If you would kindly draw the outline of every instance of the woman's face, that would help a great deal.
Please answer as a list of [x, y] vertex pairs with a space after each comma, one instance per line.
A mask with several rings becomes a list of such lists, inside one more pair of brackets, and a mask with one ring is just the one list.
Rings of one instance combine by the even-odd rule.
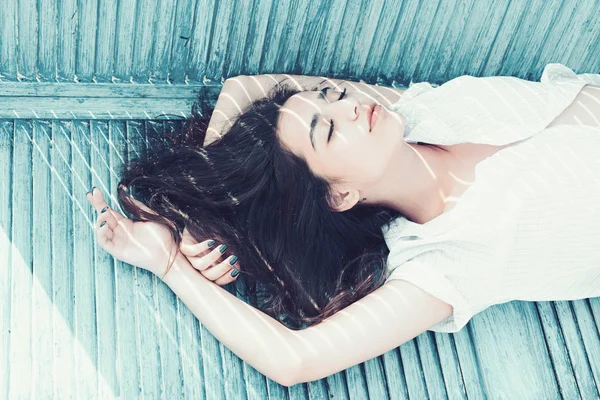
[[377, 103], [366, 95], [359, 92], [351, 92], [345, 93], [331, 89], [325, 89], [321, 91], [304, 91], [291, 96], [282, 107], [278, 123], [278, 136], [283, 145], [306, 161], [313, 173], [329, 180], [350, 183], [360, 188], [378, 180], [383, 174], [397, 148], [403, 143], [404, 125], [404, 118], [399, 114], [378, 106], [372, 119], [373, 110]]

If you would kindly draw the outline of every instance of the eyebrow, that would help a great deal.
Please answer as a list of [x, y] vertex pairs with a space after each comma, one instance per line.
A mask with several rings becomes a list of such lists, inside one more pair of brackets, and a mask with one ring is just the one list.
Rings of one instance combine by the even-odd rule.
[[[318, 121], [319, 116], [320, 118], [320, 113], [315, 113], [312, 117], [310, 124], [310, 128], [309, 135], [312, 147], [316, 151], [314, 136], [314, 130]], [[326, 98], [326, 90], [330, 88], [326, 87], [320, 90], [317, 98], [320, 99], [325, 100]]]

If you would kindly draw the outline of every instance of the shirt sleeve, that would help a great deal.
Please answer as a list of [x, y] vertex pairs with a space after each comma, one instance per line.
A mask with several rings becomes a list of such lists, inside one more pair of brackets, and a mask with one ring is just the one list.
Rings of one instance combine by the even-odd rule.
[[540, 82], [535, 82], [509, 76], [475, 77], [466, 75], [455, 78], [435, 88], [427, 83], [415, 84], [404, 93], [409, 95], [393, 105], [392, 109], [404, 115], [407, 120], [405, 136], [409, 142], [414, 137], [423, 142], [449, 145], [465, 142], [501, 145], [515, 142], [529, 137], [545, 128], [568, 107], [586, 84], [600, 84], [600, 74], [575, 74], [571, 69], [560, 64], [549, 64], [545, 67]]
[[393, 270], [385, 282], [395, 279], [399, 279], [407, 281], [448, 304], [453, 307], [453, 314], [441, 321], [428, 330], [438, 332], [456, 332], [462, 329], [475, 314], [475, 313], [467, 300], [445, 276], [428, 264], [415, 260], [410, 260]]

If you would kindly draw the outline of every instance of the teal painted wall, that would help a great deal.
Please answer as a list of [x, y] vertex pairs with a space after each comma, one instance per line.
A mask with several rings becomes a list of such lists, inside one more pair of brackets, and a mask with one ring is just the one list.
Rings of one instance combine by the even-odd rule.
[[0, 73], [3, 80], [86, 82], [185, 82], [218, 81], [235, 75], [280, 72], [362, 79], [369, 82], [408, 84], [412, 80], [440, 83], [463, 74], [479, 76], [510, 75], [528, 79], [538, 79], [544, 65], [551, 62], [563, 63], [578, 72], [600, 72], [600, 0], [371, 0], [253, 0], [0, 0]]

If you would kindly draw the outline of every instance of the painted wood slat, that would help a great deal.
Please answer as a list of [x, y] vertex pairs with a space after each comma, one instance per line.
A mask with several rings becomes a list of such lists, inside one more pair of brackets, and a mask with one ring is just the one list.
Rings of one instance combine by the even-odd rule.
[[352, 43], [355, 37], [355, 30], [360, 18], [363, 4], [365, 5], [368, 3], [349, 1], [345, 7], [344, 12], [336, 42], [337, 42], [333, 50], [333, 57], [331, 63], [331, 68], [339, 74], [348, 75], [348, 64], [350, 57], [354, 50], [353, 49]]
[[31, 388], [26, 377], [31, 376], [32, 370], [31, 326], [32, 306], [32, 203], [31, 195], [32, 183], [32, 147], [30, 138], [31, 124], [26, 121], [15, 121], [15, 127], [13, 157], [13, 180], [11, 204], [12, 208], [12, 227], [11, 242], [13, 246], [11, 261], [10, 339], [9, 370], [9, 398], [31, 398]]
[[73, 181], [78, 178], [73, 175], [71, 168], [72, 153], [71, 138], [71, 121], [53, 121], [52, 130], [52, 145], [50, 157], [53, 173], [51, 177], [52, 195], [52, 262], [50, 266], [52, 270], [53, 338], [53, 358], [51, 366], [54, 376], [54, 391], [51, 397], [58, 398], [72, 398], [76, 397], [75, 388], [75, 344], [73, 339], [75, 326], [75, 308], [73, 299], [75, 274], [74, 270], [73, 249], [74, 244], [73, 221], [74, 209], [79, 209], [73, 201]]
[[39, 0], [39, 4], [38, 8], [39, 12], [38, 18], [39, 40], [39, 44], [38, 53], [39, 57], [38, 64], [38, 72], [40, 79], [47, 80], [55, 80], [57, 73], [56, 69], [57, 63], [57, 23], [58, 9], [56, 0]]
[[[8, 266], [0, 269], [0, 386], [0, 397], [8, 399], [10, 377], [9, 370], [10, 366], [11, 324], [12, 277], [11, 259], [12, 255], [12, 206], [0, 207], [0, 265]], [[13, 157], [14, 122], [10, 120], [0, 120], [0, 165], [6, 166], [0, 169], [0, 204], [11, 205]]]
[[169, 63], [168, 76], [170, 80], [177, 84], [185, 81], [187, 71], [189, 67], [187, 62], [190, 48], [190, 42], [192, 34], [194, 18], [196, 11], [196, 0], [178, 0], [176, 3], [176, 8], [170, 58]]
[[270, 16], [273, 11], [273, 0], [257, 0], [254, 5], [249, 28], [249, 33], [246, 42], [246, 46], [244, 54], [244, 69], [247, 74], [258, 74], [261, 70], [261, 60], [265, 43]]
[[61, 7], [58, 10], [58, 23], [57, 38], [60, 38], [57, 43], [57, 75], [56, 79], [60, 81], [73, 82], [76, 74], [77, 33], [79, 28], [79, 19], [77, 15], [78, 11], [77, 0], [60, 0]]
[[254, 7], [258, 4], [258, 1], [254, 1], [251, 8], [247, 7], [245, 3], [236, 2], [231, 18], [232, 22], [236, 27], [236, 29], [230, 29], [228, 33], [229, 37], [227, 49], [224, 54], [225, 61], [225, 65], [222, 73], [218, 74], [221, 77], [230, 77], [243, 74], [244, 70], [246, 46], [249, 37], [250, 27]]
[[370, 55], [376, 31], [379, 27], [381, 23], [383, 9], [384, 5], [383, 1], [363, 2], [363, 8], [360, 15], [359, 23], [356, 28], [356, 32], [354, 40], [350, 47], [352, 51], [349, 58], [348, 69], [350, 76], [360, 76], [364, 70], [367, 60]]
[[441, 399], [447, 399], [447, 394], [442, 375], [442, 371], [433, 332], [426, 332], [415, 338], [417, 345], [428, 393], [430, 398]]
[[32, 293], [32, 321], [31, 325], [32, 335], [32, 370], [31, 380], [37, 384], [32, 385], [32, 398], [42, 398], [50, 396], [53, 391], [54, 371], [48, 371], [47, 367], [51, 364], [53, 357], [53, 347], [47, 338], [52, 338], [52, 304], [51, 300], [52, 288], [51, 249], [52, 226], [51, 222], [52, 206], [51, 202], [50, 157], [51, 124], [47, 121], [34, 121], [33, 128], [33, 145], [36, 149], [32, 151], [32, 202], [33, 222], [31, 235], [32, 239], [33, 282]]
[[157, 16], [153, 30], [154, 46], [152, 50], [151, 70], [150, 71], [151, 79], [162, 82], [166, 82], [168, 78], [171, 50], [174, 39], [173, 33], [174, 31], [174, 25], [175, 7], [171, 1], [162, 1], [158, 3]]
[[38, 40], [37, 17], [36, 0], [22, 0], [18, 2], [18, 26], [17, 24], [18, 51], [17, 66], [18, 74], [22, 75], [29, 79], [35, 79], [37, 70], [37, 56]]
[[5, 19], [4, 23], [0, 24], [0, 76], [16, 78], [17, 74], [17, 60], [18, 56], [17, 35], [17, 0], [0, 0], [0, 8]]
[[213, 28], [207, 53], [206, 78], [212, 81], [221, 82], [227, 54], [227, 50], [230, 38], [230, 33], [236, 30], [230, 28], [238, 23], [232, 19], [235, 2], [229, 1], [220, 1], [215, 4], [214, 17], [216, 22]]
[[344, 17], [347, 0], [332, 0], [329, 8], [324, 30], [319, 43], [319, 49], [315, 52], [316, 54], [315, 69], [314, 70], [317, 75], [325, 75], [330, 74], [337, 75], [337, 71], [333, 70], [331, 67], [333, 61], [336, 48], [339, 45], [338, 40], [342, 26], [342, 22]]
[[98, 0], [89, 0], [77, 4], [77, 9], [78, 24], [76, 48], [76, 81], [91, 82], [94, 77], [96, 58], [96, 40], [98, 25]]
[[115, 47], [116, 57], [115, 55], [114, 74], [115, 78], [121, 81], [128, 81], [132, 80], [132, 68], [134, 51], [132, 51], [134, 44], [134, 35], [137, 21], [136, 14], [137, 0], [119, 0], [117, 6], [118, 6], [117, 13]]
[[472, 10], [474, 6], [474, 0], [458, 0], [448, 17], [449, 21], [439, 48], [434, 58], [423, 61], [425, 65], [420, 71], [428, 80], [439, 83], [450, 79], [448, 73], [453, 61], [456, 57], [455, 50], [459, 43], [467, 25], [467, 20], [472, 18]]
[[[311, 75], [315, 75], [315, 63], [317, 54], [319, 50], [319, 43], [322, 37], [325, 33], [325, 28], [328, 22], [330, 2], [319, 2], [315, 1], [308, 4], [306, 19], [304, 28], [301, 39], [302, 47], [300, 45], [297, 62], [297, 66], [300, 74]], [[318, 61], [322, 60], [319, 56]]]
[[508, 398], [540, 398], [549, 399], [558, 397], [558, 388], [555, 375], [545, 342], [543, 333], [535, 305], [530, 302], [509, 302], [489, 308], [486, 312], [477, 314], [473, 319], [471, 328], [473, 343], [479, 366], [479, 371], [484, 392], [489, 394], [497, 393]]
[[395, 36], [396, 24], [402, 9], [403, 0], [389, 0], [384, 2], [376, 28], [367, 59], [365, 60], [364, 67], [360, 73], [356, 72], [366, 81], [375, 82], [379, 79], [378, 73], [386, 52], [386, 48], [389, 43], [393, 43], [396, 39]]
[[148, 82], [151, 77], [152, 59], [152, 53], [156, 36], [154, 30], [155, 21], [159, 18], [158, 11], [158, 4], [154, 1], [138, 1], [136, 10], [129, 10], [129, 12], [135, 12], [135, 25], [133, 49], [133, 63], [131, 68], [131, 72], [134, 77], [134, 81], [141, 83]]
[[203, 81], [206, 74], [206, 69], [210, 40], [210, 33], [213, 28], [215, 8], [215, 0], [197, 0], [193, 26], [190, 38], [188, 58], [186, 62], [186, 74], [191, 79], [195, 81]]
[[408, 399], [408, 389], [403, 366], [401, 361], [400, 352], [400, 347], [396, 348], [382, 355], [383, 362], [385, 367], [385, 373], [389, 398], [392, 400], [399, 399]]
[[130, 84], [106, 83], [64, 83], [59, 85], [48, 82], [1, 82], [0, 87], [0, 97], [76, 97], [80, 98], [103, 97], [118, 98], [122, 97], [137, 98], [160, 98], [165, 100], [174, 97], [196, 98], [201, 91], [208, 90], [211, 96], [217, 97], [221, 84], [171, 85]]
[[277, 60], [277, 68], [294, 73], [298, 73], [297, 64], [297, 59], [300, 47], [303, 45], [301, 39], [306, 20], [308, 6], [309, 2], [301, 1], [292, 4], [289, 15], [288, 14], [285, 28], [281, 33], [281, 43], [285, 46], [279, 48]]
[[110, 81], [114, 73], [115, 65], [115, 46], [117, 26], [117, 10], [118, 4], [117, 0], [101, 0], [98, 4], [98, 19], [97, 36], [95, 40], [97, 45], [96, 50], [96, 56], [94, 74], [95, 78], [101, 81]]
[[447, 395], [450, 400], [466, 399], [466, 392], [461, 374], [461, 366], [458, 360], [458, 356], [454, 340], [454, 335], [451, 335], [435, 332], [434, 337], [436, 343], [440, 366], [442, 370], [443, 383], [446, 389]]
[[580, 396], [573, 370], [566, 347], [563, 333], [557, 317], [554, 304], [551, 302], [538, 302], [536, 305], [539, 313], [544, 335], [555, 373], [557, 382], [560, 392], [564, 398], [579, 398]]
[[598, 329], [589, 305], [589, 299], [576, 300], [571, 302], [577, 321], [577, 326], [584, 345], [584, 349], [587, 359], [589, 367], [589, 385], [587, 388], [591, 396], [600, 397], [600, 393], [598, 389], [600, 385], [600, 339]]
[[[136, 326], [135, 303], [136, 295], [135, 268], [116, 259], [114, 273], [115, 279], [116, 329], [118, 370], [119, 382], [119, 393], [122, 398], [138, 398], [142, 394], [139, 386], [140, 378], [140, 365], [138, 361], [138, 355], [140, 351], [138, 344], [143, 338], [139, 338]], [[110, 121], [106, 124], [100, 124], [95, 127], [115, 146], [109, 146], [108, 153], [101, 153], [95, 150], [96, 159], [101, 162], [95, 164], [95, 168], [101, 171], [100, 175], [105, 177], [106, 191], [103, 191], [108, 204], [115, 210], [120, 211], [116, 198], [116, 189], [120, 179], [122, 166], [126, 163], [127, 147], [127, 139], [125, 135], [125, 121]]]
[[293, 7], [292, 0], [279, 0], [273, 2], [271, 11], [268, 20], [268, 24], [260, 62], [259, 73], [273, 73], [277, 67], [277, 63], [279, 58], [280, 49], [284, 48], [282, 41], [282, 32], [288, 28], [286, 22], [293, 11]]

